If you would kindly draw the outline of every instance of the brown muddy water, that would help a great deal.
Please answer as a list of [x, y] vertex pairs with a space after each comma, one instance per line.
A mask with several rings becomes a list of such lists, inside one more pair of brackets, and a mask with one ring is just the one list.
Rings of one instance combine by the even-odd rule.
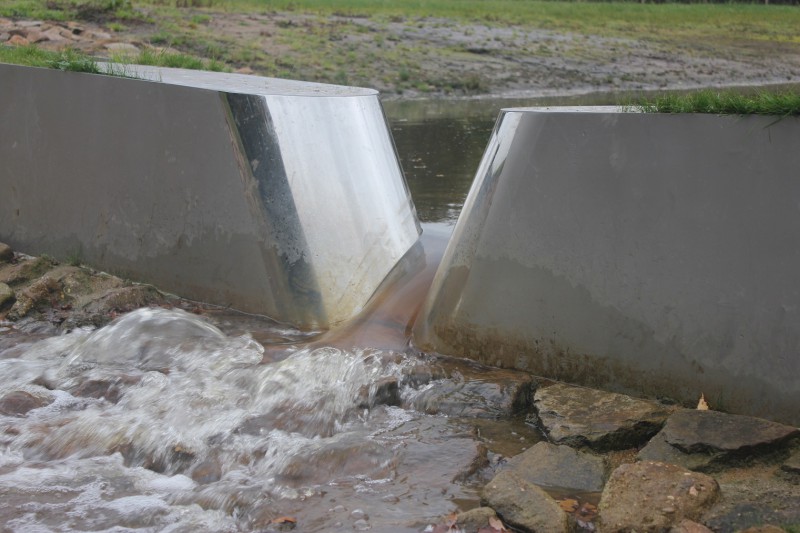
[[0, 397], [13, 393], [20, 412], [0, 415], [0, 519], [5, 531], [278, 531], [296, 524], [295, 531], [423, 531], [449, 513], [478, 506], [481, 486], [491, 477], [493, 466], [542, 439], [540, 433], [521, 418], [505, 418], [468, 409], [440, 409], [429, 401], [433, 390], [458, 390], [467, 382], [480, 384], [486, 370], [469, 363], [415, 351], [409, 333], [468, 189], [499, 108], [498, 104], [464, 103], [461, 113], [434, 103], [388, 105], [392, 130], [424, 228], [424, 236], [389, 277], [362, 314], [336, 330], [324, 333], [302, 332], [255, 317], [215, 310], [201, 316], [162, 308], [136, 310], [97, 330], [80, 329], [58, 336], [29, 341], [0, 349]]

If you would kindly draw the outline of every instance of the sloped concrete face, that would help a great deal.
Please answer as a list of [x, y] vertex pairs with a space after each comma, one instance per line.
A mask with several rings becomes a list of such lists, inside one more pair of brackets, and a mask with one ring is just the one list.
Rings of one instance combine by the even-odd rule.
[[46, 253], [63, 260], [73, 259], [190, 298], [266, 315], [305, 328], [327, 328], [352, 316], [365, 304], [383, 278], [419, 237], [419, 225], [375, 91], [246, 76], [143, 67], [126, 67], [126, 73], [145, 79], [128, 79], [0, 64], [0, 240], [30, 254]]
[[574, 383], [650, 397], [669, 397], [694, 406], [702, 391], [714, 408], [800, 425], [800, 179], [800, 121], [796, 118], [640, 114], [604, 108], [506, 110], [501, 115], [414, 332], [420, 347]]

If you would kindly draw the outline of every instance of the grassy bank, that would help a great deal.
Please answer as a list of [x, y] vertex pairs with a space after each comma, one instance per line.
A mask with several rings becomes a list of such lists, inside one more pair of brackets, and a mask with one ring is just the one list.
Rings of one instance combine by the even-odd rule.
[[800, 91], [791, 91], [787, 90], [775, 92], [759, 91], [754, 93], [750, 92], [704, 90], [693, 93], [680, 95], [676, 94], [668, 94], [646, 101], [641, 102], [635, 106], [645, 112], [658, 113], [697, 113], [720, 114], [734, 114], [738, 115], [753, 114], [784, 116], [800, 116]]
[[[780, 64], [783, 57], [800, 57], [800, 7], [753, 4], [657, 4], [512, 0], [5, 0], [0, 7], [0, 17], [48, 20], [81, 20], [94, 22], [137, 43], [173, 50], [187, 56], [211, 60], [206, 66], [249, 69], [261, 75], [373, 87], [394, 94], [478, 94], [519, 87], [557, 74], [562, 77], [552, 84], [556, 89], [580, 87], [617, 90], [652, 89], [668, 85], [671, 77], [680, 77], [687, 61], [709, 58], [709, 62], [744, 61], [757, 65], [766, 57]], [[701, 75], [675, 84], [719, 83], [724, 74], [712, 79]], [[647, 75], [651, 63], [662, 71], [663, 80]], [[632, 69], [627, 67], [631, 57], [641, 65]], [[698, 71], [717, 68], [697, 65]], [[785, 72], [795, 72], [789, 63]]]

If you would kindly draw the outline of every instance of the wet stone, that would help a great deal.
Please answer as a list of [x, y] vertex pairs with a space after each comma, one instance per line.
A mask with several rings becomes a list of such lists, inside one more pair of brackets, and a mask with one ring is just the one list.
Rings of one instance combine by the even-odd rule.
[[23, 417], [30, 411], [50, 404], [53, 400], [52, 398], [36, 396], [24, 391], [13, 391], [0, 398], [0, 414], [10, 416]]
[[511, 470], [518, 476], [528, 482], [545, 488], [560, 488], [583, 492], [598, 492], [603, 489], [605, 478], [605, 467], [604, 460], [600, 457], [578, 451], [563, 445], [555, 445], [545, 442], [539, 442], [528, 450], [512, 458], [503, 466], [503, 470]]
[[506, 418], [529, 409], [535, 384], [533, 377], [525, 373], [502, 370], [488, 370], [478, 378], [470, 376], [466, 379], [462, 376], [443, 380], [417, 394], [411, 401], [411, 407], [427, 414], [441, 414], [469, 418]]
[[190, 475], [191, 479], [200, 484], [206, 484], [215, 482], [221, 479], [222, 475], [222, 468], [220, 462], [216, 459], [210, 458], [204, 460], [193, 466]]
[[754, 459], [780, 448], [800, 435], [800, 429], [753, 417], [723, 413], [715, 411], [682, 410], [673, 414], [667, 421], [663, 428], [639, 454], [640, 459], [656, 460], [674, 463], [697, 471], [710, 471], [730, 464]]
[[506, 470], [497, 474], [483, 489], [482, 500], [485, 504], [495, 510], [502, 519], [509, 524], [524, 531], [561, 533], [568, 531], [568, 522], [567, 515], [561, 508], [556, 501], [540, 488], [520, 477], [511, 470]]
[[0, 242], [0, 262], [8, 262], [12, 261], [14, 256], [12, 248], [8, 245], [4, 243]]
[[654, 401], [638, 399], [629, 396], [592, 389], [557, 383], [537, 390], [534, 396], [535, 416], [530, 417], [547, 433], [552, 443], [574, 446], [588, 446], [598, 451], [619, 450], [641, 445], [658, 432], [673, 409]]
[[478, 531], [482, 528], [487, 528], [489, 525], [489, 520], [497, 517], [495, 510], [489, 507], [479, 507], [465, 512], [459, 513], [456, 518], [456, 526], [467, 533], [473, 533]]
[[690, 471], [679, 466], [660, 462], [645, 461], [638, 463], [621, 465], [611, 475], [602, 494], [599, 506], [600, 514], [601, 532], [662, 531], [678, 524], [684, 519], [697, 521], [706, 510], [712, 506], [719, 496], [720, 490], [716, 481], [707, 475]]

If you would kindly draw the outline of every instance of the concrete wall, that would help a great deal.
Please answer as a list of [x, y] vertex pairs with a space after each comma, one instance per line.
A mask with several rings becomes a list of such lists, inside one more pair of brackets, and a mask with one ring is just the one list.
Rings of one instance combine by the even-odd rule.
[[713, 407], [800, 425], [800, 118], [639, 114], [601, 108], [575, 109], [542, 109], [507, 110], [501, 115], [415, 330], [416, 343], [425, 349], [465, 356], [493, 365], [518, 368], [555, 379], [646, 396], [672, 398], [693, 406], [703, 391]]
[[350, 317], [361, 308], [391, 268], [418, 238], [419, 228], [376, 91], [237, 75], [129, 66], [128, 72], [150, 81], [0, 64], [0, 240], [30, 254], [46, 253], [61, 259], [76, 258], [88, 264], [190, 298], [266, 315], [307, 328], [329, 327]]

